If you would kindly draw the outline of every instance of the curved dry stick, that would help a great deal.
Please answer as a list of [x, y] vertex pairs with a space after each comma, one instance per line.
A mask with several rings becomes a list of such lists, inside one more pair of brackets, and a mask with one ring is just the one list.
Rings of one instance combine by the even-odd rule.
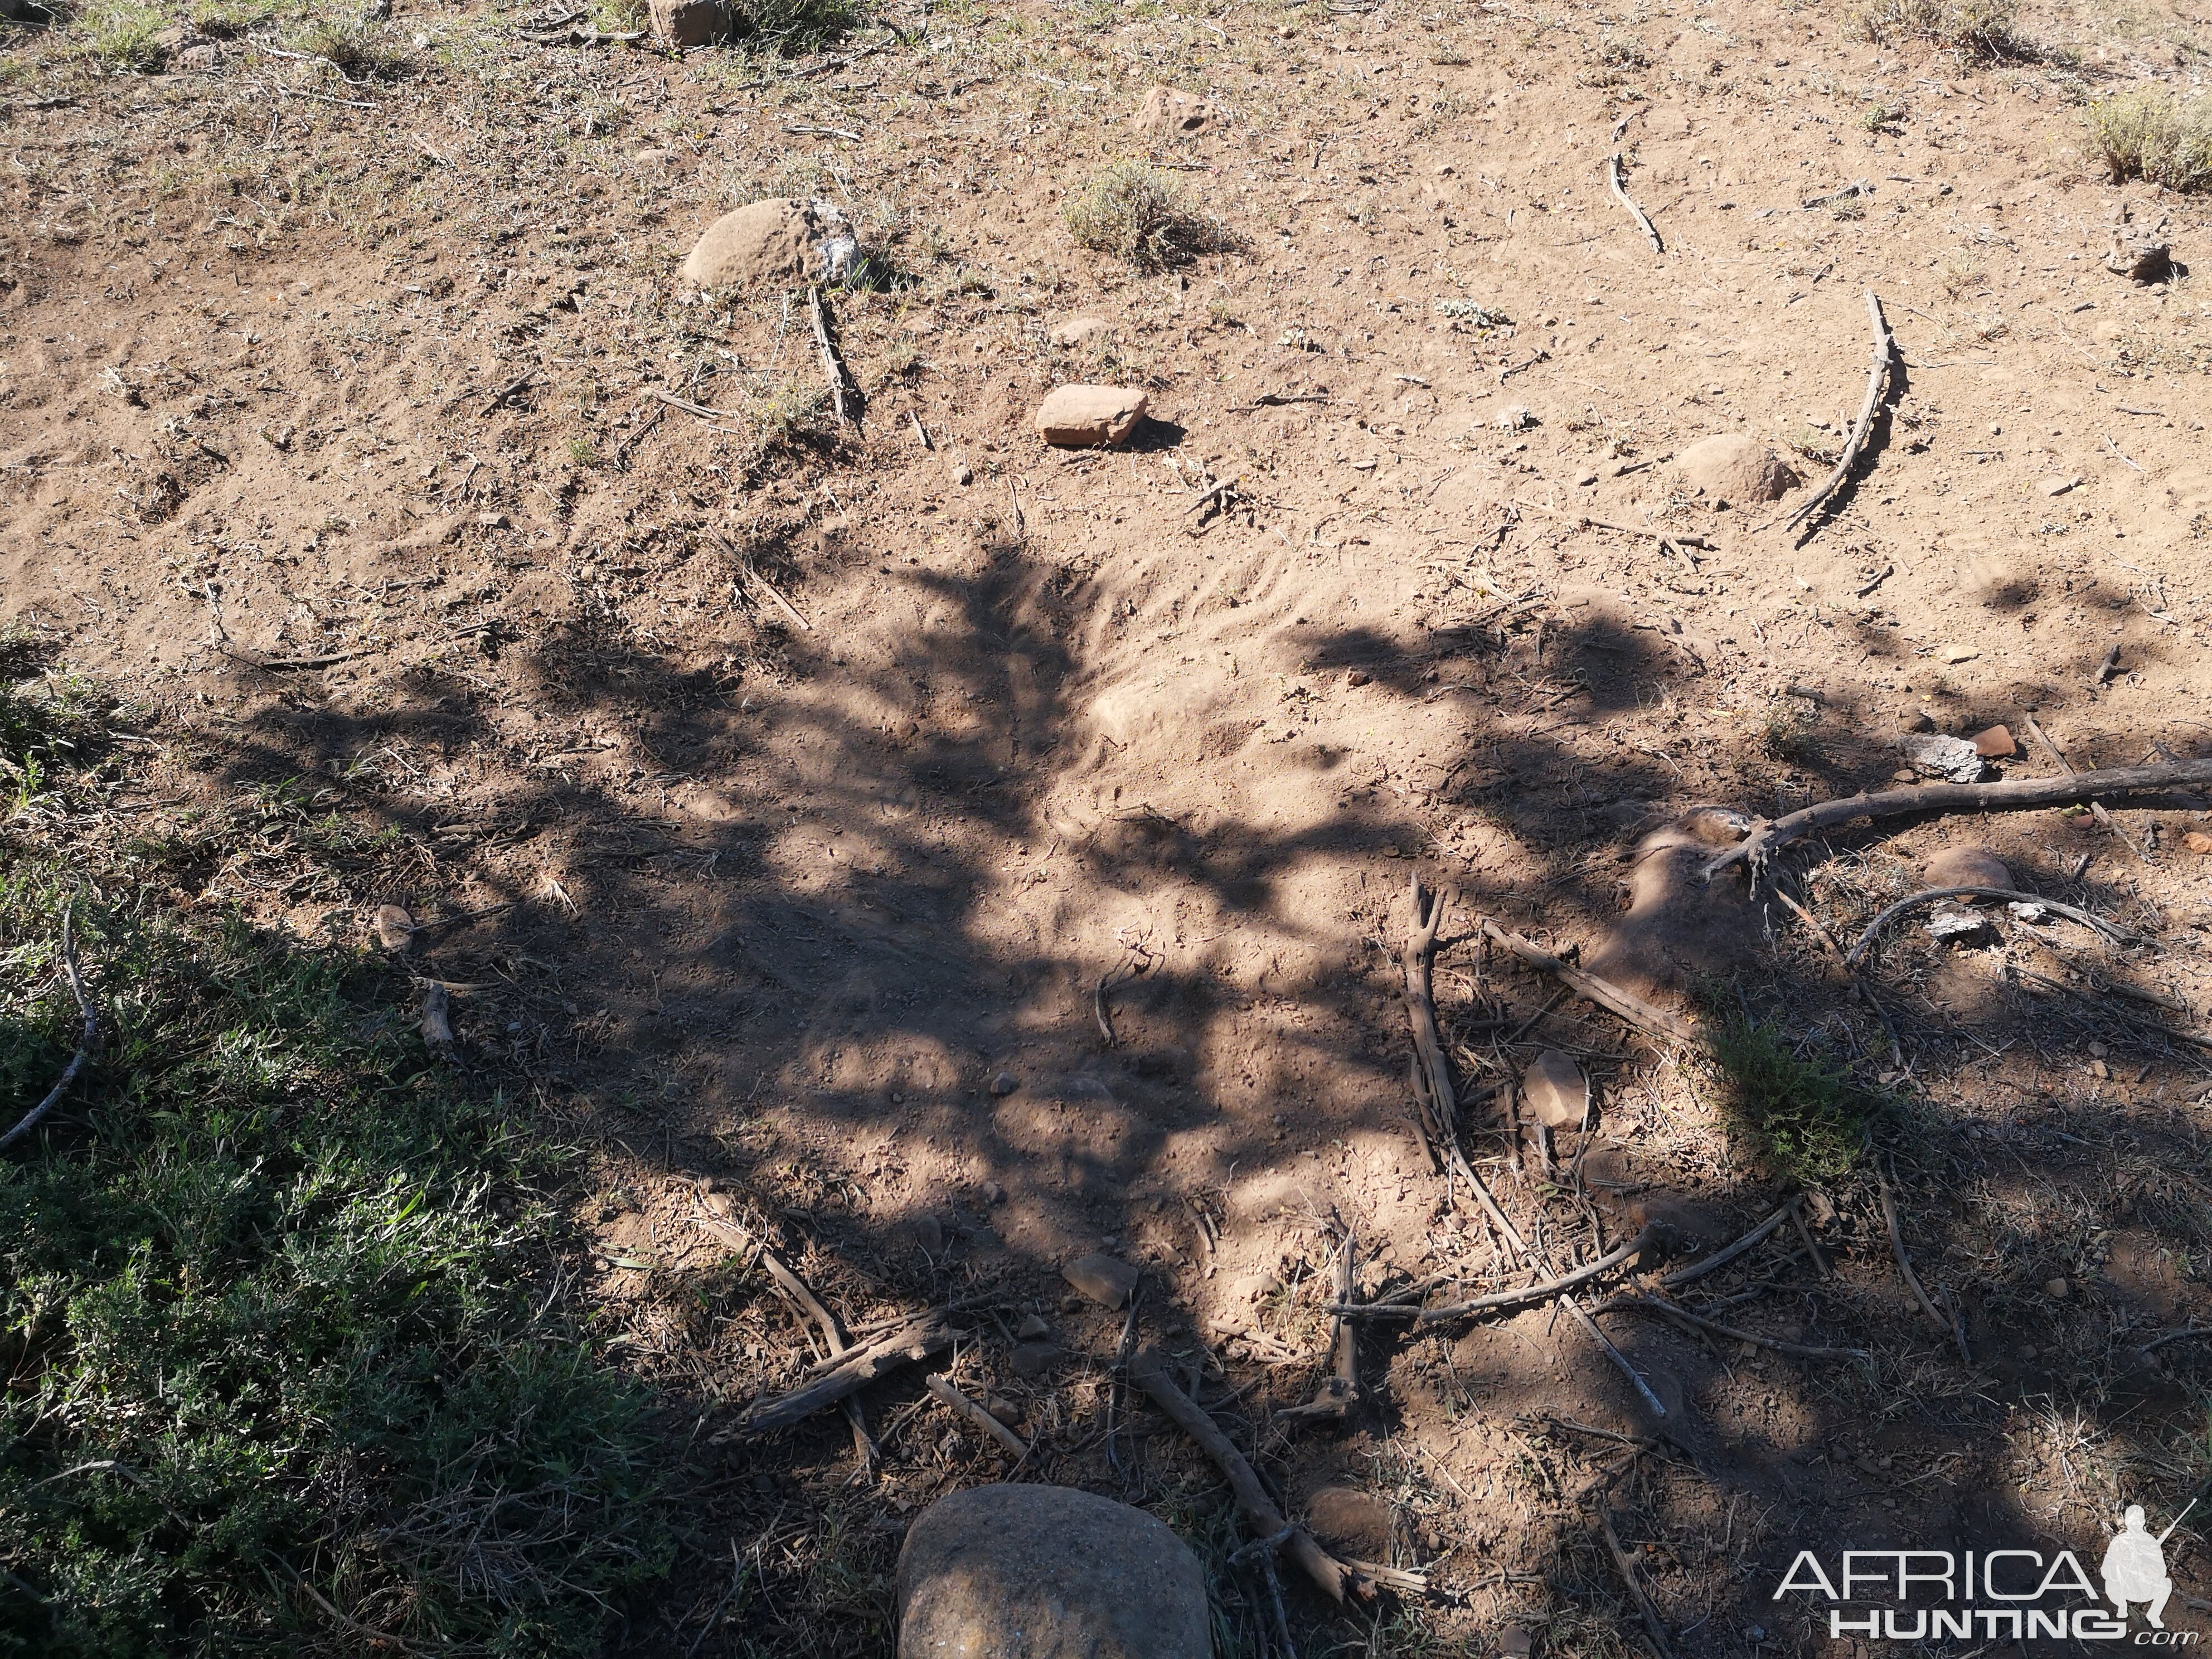
[[1930, 812], [2030, 809], [2076, 804], [2095, 799], [2212, 784], [2212, 758], [2158, 765], [2110, 769], [2057, 777], [2014, 780], [1984, 784], [1917, 786], [1823, 802], [1778, 819], [1761, 821], [1747, 839], [1711, 860], [1698, 873], [1704, 882], [1735, 863], [1748, 861], [1757, 867], [1790, 843], [1862, 817], [1878, 819]]
[[1410, 878], [1413, 919], [1402, 953], [1407, 1013], [1417, 1059], [1417, 1074], [1424, 1106], [1435, 1119], [1430, 1128], [1437, 1139], [1449, 1145], [1456, 1143], [1459, 1129], [1458, 1103], [1434, 1012], [1431, 962], [1437, 936], [1454, 895], [1445, 891], [1425, 896], [1418, 874]]
[[1647, 1225], [1633, 1238], [1597, 1259], [1552, 1279], [1531, 1285], [1486, 1294], [1462, 1303], [1426, 1307], [1386, 1304], [1339, 1304], [1329, 1311], [1342, 1317], [1413, 1318], [1422, 1323], [1432, 1323], [1477, 1313], [1518, 1306], [1568, 1291], [1638, 1255], [1660, 1240], [1662, 1231], [1657, 1225]]
[[1647, 1311], [1732, 1340], [1739, 1340], [1787, 1356], [1811, 1359], [1872, 1360], [1870, 1352], [1856, 1348], [1833, 1348], [1796, 1344], [1767, 1338], [1726, 1326], [1658, 1297], [1638, 1295], [1615, 1297], [1593, 1310], [1599, 1314], [1619, 1311]]
[[77, 1078], [98, 1042], [97, 1013], [84, 988], [76, 956], [74, 933], [74, 902], [73, 898], [64, 905], [61, 945], [65, 975], [84, 1023], [80, 1043], [61, 1075], [44, 1098], [3, 1134], [0, 1134], [0, 1151], [27, 1134], [58, 1102]]
[[1963, 1363], [1972, 1364], [1963, 1332], [1955, 1317], [1948, 1317], [1938, 1310], [1913, 1268], [1903, 1237], [1897, 1208], [1888, 1180], [1876, 1170], [1881, 1206], [1897, 1266], [1922, 1310], [1936, 1323], [1955, 1339]]
[[1788, 1218], [1788, 1206], [1781, 1206], [1729, 1245], [1686, 1267], [1667, 1274], [1660, 1281], [1663, 1288], [1674, 1289], [1695, 1281], [1742, 1255], [1779, 1229]]
[[1995, 898], [2035, 905], [2094, 929], [2122, 942], [2150, 943], [2147, 937], [2107, 921], [2084, 909], [2014, 890], [1978, 886], [1953, 886], [1923, 890], [1899, 899], [1876, 915], [1844, 957], [1846, 967], [1855, 967], [1864, 957], [1882, 928], [1900, 914], [1920, 904], [1948, 897], [1968, 896]]
[[1665, 251], [1661, 237], [1646, 215], [1628, 195], [1623, 180], [1621, 153], [1615, 151], [1608, 158], [1607, 178], [1612, 194], [1629, 213], [1651, 244], [1655, 252], [1663, 255]]
[[1784, 527], [1793, 527], [1811, 515], [1838, 489], [1852, 468], [1872, 428], [1897, 349], [1875, 292], [1870, 289], [1864, 294], [1873, 332], [1872, 357], [1864, 400], [1845, 447], [1832, 472], [1812, 496], [1783, 520]]

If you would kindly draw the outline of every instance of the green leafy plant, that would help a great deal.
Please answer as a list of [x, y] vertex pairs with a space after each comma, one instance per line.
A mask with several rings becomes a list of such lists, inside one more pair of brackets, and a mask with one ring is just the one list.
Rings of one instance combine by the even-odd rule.
[[1862, 1088], [1823, 1054], [1803, 1054], [1793, 1048], [1781, 1027], [1733, 1013], [1717, 1024], [1710, 1051], [1713, 1074], [1728, 1133], [1771, 1173], [1806, 1186], [1830, 1183], [1851, 1170], [1860, 1156], [1871, 1127], [1887, 1106], [1882, 1097]]
[[[100, 904], [79, 903], [81, 954], [106, 1030], [97, 1060], [62, 1109], [0, 1163], [0, 1654], [112, 1659], [183, 1652], [293, 1653], [312, 1637], [377, 1650], [543, 1655], [595, 1652], [610, 1599], [665, 1571], [670, 1551], [639, 1388], [608, 1369], [540, 1283], [563, 1238], [554, 1190], [564, 1170], [503, 1101], [463, 1089], [383, 1006], [380, 967], [264, 936], [240, 922], [166, 915], [119, 870], [106, 870]], [[18, 857], [0, 873], [0, 1123], [11, 1123], [49, 1087], [74, 1045], [76, 1011], [55, 970], [59, 909], [82, 864], [58, 856]]]

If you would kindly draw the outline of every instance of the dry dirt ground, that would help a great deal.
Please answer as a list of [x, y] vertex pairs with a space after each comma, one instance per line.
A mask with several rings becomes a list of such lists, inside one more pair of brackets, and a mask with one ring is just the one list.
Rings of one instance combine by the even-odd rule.
[[[278, 868], [246, 842], [185, 898], [350, 947], [383, 902], [426, 923], [392, 995], [449, 983], [463, 1063], [601, 1150], [588, 1279], [624, 1352], [662, 1392], [692, 1553], [611, 1639], [637, 1653], [884, 1654], [902, 1517], [1013, 1463], [902, 1376], [864, 1395], [881, 1462], [864, 1469], [838, 1414], [763, 1443], [732, 1432], [741, 1408], [811, 1362], [805, 1330], [708, 1212], [747, 1217], [854, 1323], [965, 1298], [954, 1379], [1036, 1441], [1020, 1471], [1142, 1503], [1190, 1535], [1217, 1574], [1224, 1651], [1266, 1651], [1254, 1582], [1223, 1565], [1243, 1535], [1214, 1470], [1115, 1377], [1124, 1319], [1070, 1296], [1060, 1265], [1106, 1249], [1146, 1270], [1135, 1339], [1158, 1344], [1315, 1528], [1346, 1554], [1427, 1571], [1431, 1590], [1337, 1608], [1291, 1587], [1300, 1651], [1622, 1654], [1651, 1644], [1595, 1517], [1609, 1515], [1677, 1654], [1838, 1652], [1820, 1607], [1772, 1592], [1799, 1548], [2070, 1547], [2093, 1565], [2124, 1501], [2165, 1524], [2212, 1474], [2204, 1346], [2144, 1343], [2203, 1319], [2212, 1263], [2212, 1054], [2162, 1032], [2212, 1030], [2204, 800], [1860, 828], [1793, 853], [1797, 893], [1844, 942], [1947, 843], [1992, 846], [2021, 884], [2155, 937], [2125, 949], [2061, 922], [1940, 947], [1907, 920], [1869, 964], [1895, 1039], [1783, 908], [1698, 990], [1885, 1097], [1870, 1142], [1824, 1170], [1808, 1219], [1680, 1295], [1738, 1330], [1872, 1357], [1809, 1361], [1617, 1311], [1602, 1326], [1671, 1407], [1662, 1421], [1559, 1310], [1361, 1335], [1360, 1401], [1341, 1426], [1273, 1420], [1314, 1390], [1338, 1230], [1354, 1234], [1363, 1295], [1440, 1273], [1487, 1289], [1509, 1268], [1413, 1129], [1401, 951], [1412, 879], [1456, 890], [1436, 968], [1440, 1019], [1470, 1095], [1557, 1046], [1590, 1068], [1597, 1126], [1568, 1170], [1510, 1170], [1492, 1105], [1469, 1108], [1469, 1153], [1510, 1212], [1566, 1261], [1610, 1248], [1656, 1213], [1708, 1247], [1736, 1237], [1790, 1188], [1731, 1121], [1728, 1081], [1479, 947], [1480, 914], [1562, 948], [1613, 927], [1641, 830], [1705, 801], [1766, 815], [1890, 779], [1906, 726], [2021, 735], [2011, 776], [2053, 771], [2027, 714], [2081, 767], [2212, 754], [2212, 297], [2197, 276], [2138, 287], [2102, 264], [2124, 213], [2212, 268], [2212, 203], [2106, 181], [2081, 149], [2085, 100], [2203, 76], [2212, 21], [2158, 0], [2028, 14], [1998, 57], [1874, 39], [1837, 3], [1018, 4], [891, 14], [817, 57], [538, 45], [517, 15], [398, 2], [385, 70], [344, 76], [234, 35], [169, 73], [118, 73], [66, 28], [0, 40], [0, 613], [138, 700], [143, 767], [114, 805], [159, 825], [256, 783], [392, 830], [411, 875], [388, 891]], [[676, 263], [720, 210], [793, 191], [839, 201], [899, 281], [829, 297], [866, 410], [843, 428], [824, 411], [803, 296], [684, 295]], [[1861, 399], [1875, 289], [1903, 364], [1856, 482], [1808, 527], [1690, 493], [1671, 458], [1711, 433], [1747, 430], [1819, 478]], [[1214, 225], [1210, 251], [1152, 270], [1077, 246], [1061, 211], [1104, 165], [1148, 157]], [[1124, 452], [1048, 452], [1029, 426], [1043, 391], [1068, 379], [1146, 386], [1155, 418]], [[2169, 1542], [2178, 1629], [2212, 1624], [2202, 1510]], [[1893, 1181], [1910, 1257], [1961, 1340], [1918, 1310], [1890, 1248], [1876, 1174]], [[1143, 133], [1129, 119], [1156, 83], [1206, 101], [1195, 130]], [[1656, 254], [1606, 184], [1613, 151], [1665, 244]], [[1065, 349], [1048, 331], [1087, 315], [1108, 328]]]

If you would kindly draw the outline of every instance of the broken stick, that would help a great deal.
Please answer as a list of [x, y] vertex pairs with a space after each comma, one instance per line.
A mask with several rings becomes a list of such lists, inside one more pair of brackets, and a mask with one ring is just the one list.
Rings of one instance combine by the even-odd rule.
[[1027, 1457], [1030, 1448], [1020, 1437], [985, 1408], [942, 1376], [932, 1375], [925, 1380], [928, 1392], [972, 1425], [1006, 1449], [1019, 1461]]
[[1811, 516], [1841, 487], [1856, 460], [1871, 430], [1896, 355], [1896, 346], [1875, 292], [1870, 289], [1864, 292], [1873, 336], [1869, 377], [1864, 399], [1844, 451], [1831, 475], [1806, 501], [1784, 520], [1784, 527], [1793, 527]]
[[1335, 1272], [1336, 1302], [1331, 1310], [1332, 1374], [1323, 1378], [1314, 1399], [1304, 1405], [1277, 1411], [1276, 1419], [1298, 1420], [1342, 1419], [1358, 1398], [1356, 1335], [1348, 1318], [1354, 1277], [1356, 1237], [1348, 1231], [1341, 1242]]
[[1655, 252], [1663, 255], [1665, 250], [1661, 237], [1648, 217], [1627, 193], [1623, 178], [1621, 153], [1615, 151], [1608, 157], [1607, 178], [1612, 194], [1630, 214], [1650, 242]]
[[1313, 1582], [1334, 1601], [1342, 1602], [1350, 1569], [1323, 1549], [1303, 1529], [1291, 1527], [1268, 1494], [1252, 1466], [1206, 1413], [1170, 1378], [1157, 1352], [1148, 1347], [1137, 1353], [1129, 1368], [1130, 1379], [1194, 1440], [1227, 1480], [1239, 1507], [1257, 1536], [1266, 1538], [1289, 1531], [1285, 1548]]
[[1775, 820], [1760, 820], [1744, 841], [1715, 856], [1699, 872], [1702, 881], [1739, 862], [1750, 862], [1756, 870], [1784, 848], [1802, 838], [1861, 818], [1879, 819], [1925, 813], [2026, 810], [2212, 784], [2212, 758], [2160, 765], [2110, 769], [2060, 777], [2014, 780], [1981, 784], [1917, 786], [1822, 802]]
[[61, 954], [66, 980], [79, 1009], [82, 1024], [79, 1045], [56, 1082], [39, 1103], [21, 1116], [4, 1134], [0, 1134], [0, 1149], [4, 1149], [28, 1133], [63, 1097], [81, 1073], [99, 1041], [96, 1012], [84, 988], [76, 954], [74, 931], [74, 898], [65, 903], [61, 930]]
[[1575, 992], [1649, 1033], [1673, 1042], [1688, 1044], [1698, 1041], [1698, 1030], [1688, 1021], [1651, 1005], [1601, 976], [1568, 964], [1520, 935], [1504, 929], [1486, 916], [1481, 925], [1485, 935], [1528, 965], [1553, 975]]
[[1635, 1237], [1595, 1260], [1559, 1275], [1532, 1285], [1488, 1293], [1461, 1303], [1419, 1308], [1402, 1304], [1352, 1304], [1343, 1300], [1332, 1312], [1348, 1317], [1413, 1318], [1424, 1324], [1463, 1317], [1477, 1313], [1520, 1306], [1564, 1293], [1632, 1260], [1662, 1241], [1663, 1229], [1656, 1224], [1645, 1226]]
[[1923, 903], [1955, 896], [1980, 896], [2033, 905], [2094, 929], [2118, 941], [2147, 944], [2151, 942], [2145, 937], [2081, 908], [2015, 890], [1975, 886], [1953, 886], [1921, 890], [1888, 905], [1870, 921], [1844, 959], [1847, 967], [1855, 967], [1866, 955], [1881, 929], [1896, 916]]
[[1593, 1506], [1605, 1541], [1651, 1639], [1659, 1659], [1673, 1659], [1666, 1626], [1643, 1588], [1633, 1561], [1619, 1540], [1602, 1494]]
[[884, 1375], [951, 1347], [954, 1335], [941, 1316], [933, 1311], [896, 1330], [852, 1348], [815, 1378], [775, 1400], [756, 1402], [740, 1420], [738, 1431], [749, 1437], [763, 1435], [794, 1425], [823, 1407], [837, 1403]]
[[1955, 1321], [1939, 1311], [1914, 1271], [1902, 1237], [1899, 1216], [1889, 1182], [1876, 1170], [1881, 1205], [1896, 1263], [1921, 1310], [1936, 1323], [1954, 1337], [1964, 1363], [1972, 1364], [1963, 1333]]
[[1456, 1145], [1459, 1127], [1456, 1095], [1443, 1048], [1434, 1011], [1431, 963], [1437, 935], [1452, 896], [1445, 892], [1425, 896], [1417, 873], [1409, 881], [1414, 915], [1402, 954], [1407, 1012], [1417, 1058], [1416, 1078], [1421, 1106], [1428, 1116], [1431, 1133], [1441, 1144]]
[[848, 377], [828, 328], [824, 307], [819, 286], [811, 284], [808, 291], [811, 327], [825, 377], [829, 384], [836, 419], [841, 425], [851, 422], [848, 409]]

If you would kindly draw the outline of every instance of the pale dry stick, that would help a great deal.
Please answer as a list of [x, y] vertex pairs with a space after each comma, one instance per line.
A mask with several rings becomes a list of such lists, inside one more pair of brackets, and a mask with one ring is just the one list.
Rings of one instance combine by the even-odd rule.
[[776, 1399], [756, 1402], [738, 1422], [738, 1432], [757, 1437], [793, 1425], [822, 1408], [838, 1402], [878, 1378], [908, 1364], [916, 1363], [951, 1346], [953, 1334], [934, 1311], [884, 1335], [853, 1347], [812, 1380]]
[[1517, 499], [1509, 504], [1524, 510], [1532, 511], [1581, 527], [1589, 527], [1659, 540], [1663, 543], [1708, 551], [1719, 551], [1718, 546], [1707, 538], [1649, 526], [1635, 526], [1592, 517], [1585, 514], [1560, 509], [1544, 504]]
[[1118, 1040], [1111, 1023], [1106, 994], [1114, 976], [1109, 975], [1101, 976], [1094, 988], [1093, 1007], [1095, 1022], [1104, 1046], [1110, 1049], [1118, 1047]]
[[813, 632], [812, 625], [796, 608], [767, 578], [754, 568], [747, 568], [743, 573], [743, 580], [757, 585], [787, 617], [804, 632]]
[[1825, 1279], [1832, 1277], [1832, 1267], [1826, 1253], [1816, 1241], [1803, 1213], [1802, 1194], [1794, 1195], [1784, 1206], [1803, 1244], [1819, 1277]]
[[1831, 475], [1808, 500], [1782, 521], [1785, 528], [1795, 527], [1816, 512], [1844, 484], [1870, 432], [1893, 368], [1897, 348], [1876, 294], [1869, 288], [1864, 294], [1873, 335], [1869, 378], [1863, 402], [1843, 453]]
[[2140, 474], [2145, 471], [2143, 468], [2129, 458], [2117, 447], [2108, 434], [2100, 434], [2106, 448], [2118, 460]]
[[[764, 1239], [757, 1238], [732, 1217], [712, 1216], [713, 1224], [728, 1230], [753, 1249], [755, 1261], [766, 1268], [778, 1290], [818, 1328], [828, 1358], [836, 1362], [850, 1352], [851, 1340], [841, 1321], [824, 1305], [801, 1277]], [[852, 1431], [855, 1450], [863, 1468], [873, 1468], [878, 1449], [869, 1433], [863, 1409], [857, 1400], [848, 1396], [842, 1405]]]
[[1439, 1140], [1455, 1146], [1459, 1129], [1458, 1105], [1434, 1012], [1431, 963], [1436, 939], [1453, 896], [1449, 893], [1425, 896], [1417, 873], [1409, 879], [1413, 916], [1401, 955], [1408, 1019], [1417, 1059], [1423, 1103], [1433, 1115], [1431, 1130]]
[[[740, 411], [715, 409], [684, 398], [659, 387], [648, 388], [650, 395], [666, 405], [699, 418], [713, 421], [744, 419]], [[730, 435], [743, 435], [732, 431]]]
[[1871, 1361], [1870, 1352], [1856, 1348], [1838, 1348], [1796, 1344], [1764, 1337], [1720, 1323], [1658, 1297], [1641, 1295], [1625, 1295], [1613, 1297], [1595, 1309], [1594, 1312], [1647, 1311], [1730, 1340], [1738, 1340], [1787, 1356], [1808, 1359]]
[[1342, 1602], [1350, 1569], [1320, 1547], [1304, 1529], [1292, 1527], [1273, 1501], [1251, 1465], [1209, 1415], [1169, 1377], [1158, 1353], [1148, 1347], [1136, 1354], [1129, 1367], [1130, 1379], [1195, 1442], [1227, 1480], [1239, 1507], [1255, 1533], [1262, 1538], [1289, 1532], [1285, 1549], [1316, 1586], [1334, 1601]]
[[1878, 1189], [1887, 1229], [1899, 1271], [1922, 1310], [1936, 1323], [1954, 1337], [1964, 1362], [1972, 1364], [1963, 1331], [1954, 1319], [1946, 1316], [1936, 1306], [1912, 1267], [1904, 1240], [1894, 1199], [1887, 1179], [1877, 1170]]
[[1547, 952], [1522, 936], [1499, 927], [1495, 921], [1485, 916], [1480, 924], [1485, 935], [1528, 965], [1551, 974], [1583, 997], [1602, 1006], [1630, 1024], [1670, 1042], [1691, 1045], [1698, 1040], [1699, 1031], [1690, 1022], [1656, 1007], [1599, 975], [1572, 966]]
[[1741, 861], [1759, 867], [1783, 848], [1805, 837], [1863, 818], [1876, 820], [1917, 814], [2031, 809], [2212, 784], [2212, 758], [2174, 763], [2112, 769], [2054, 778], [2010, 780], [1995, 783], [1919, 786], [1829, 800], [1773, 820], [1759, 820], [1746, 840], [1715, 856], [1699, 872], [1703, 881]]
[[1019, 1461], [1027, 1458], [1030, 1448], [1013, 1431], [944, 1376], [933, 1374], [927, 1378], [925, 1385], [929, 1393], [1011, 1452]]
[[1650, 219], [1627, 193], [1623, 178], [1621, 153], [1616, 150], [1609, 156], [1607, 165], [1607, 183], [1613, 197], [1631, 216], [1650, 244], [1655, 253], [1663, 255], [1665, 252], [1663, 242]]
[[2034, 905], [2091, 928], [2122, 943], [2153, 944], [2147, 937], [2106, 921], [2086, 910], [2016, 890], [1968, 885], [1923, 889], [1897, 901], [1882, 909], [1867, 926], [1844, 959], [1847, 966], [1855, 968], [1864, 957], [1881, 930], [1898, 915], [1920, 905], [1950, 897], [1972, 896], [2002, 899], [2015, 902]]
[[1593, 1506], [1606, 1544], [1637, 1607], [1659, 1659], [1673, 1659], [1667, 1628], [1643, 1588], [1632, 1559], [1620, 1543], [1606, 1505], [1606, 1495], [1600, 1493]]
[[1695, 1263], [1667, 1274], [1659, 1282], [1666, 1289], [1678, 1289], [1707, 1275], [1746, 1254], [1779, 1229], [1788, 1219], [1788, 1207], [1781, 1206], [1732, 1243]]
[[836, 416], [840, 424], [851, 423], [847, 404], [847, 375], [830, 335], [819, 285], [810, 285], [808, 291], [811, 324], [822, 365], [831, 393]]
[[[2078, 775], [2077, 770], [2056, 744], [2036, 721], [2032, 713], [2022, 711], [2022, 719], [2028, 730], [2043, 745], [2063, 771], [2070, 775]], [[2089, 811], [2100, 827], [2121, 842], [2141, 860], [2144, 856], [2123, 833], [2100, 801], [2090, 800]]]
[[76, 957], [74, 928], [75, 899], [66, 901], [61, 930], [61, 951], [65, 978], [78, 1007], [82, 1024], [80, 1041], [70, 1061], [46, 1096], [0, 1137], [0, 1151], [24, 1137], [53, 1109], [76, 1079], [97, 1045], [99, 1034], [96, 1011], [85, 991]]
[[1566, 1273], [1532, 1285], [1485, 1294], [1461, 1303], [1425, 1307], [1396, 1304], [1354, 1304], [1342, 1297], [1330, 1311], [1338, 1317], [1409, 1318], [1425, 1325], [1548, 1299], [1598, 1277], [1643, 1253], [1662, 1240], [1662, 1229], [1649, 1224], [1632, 1239], [1596, 1259]]

